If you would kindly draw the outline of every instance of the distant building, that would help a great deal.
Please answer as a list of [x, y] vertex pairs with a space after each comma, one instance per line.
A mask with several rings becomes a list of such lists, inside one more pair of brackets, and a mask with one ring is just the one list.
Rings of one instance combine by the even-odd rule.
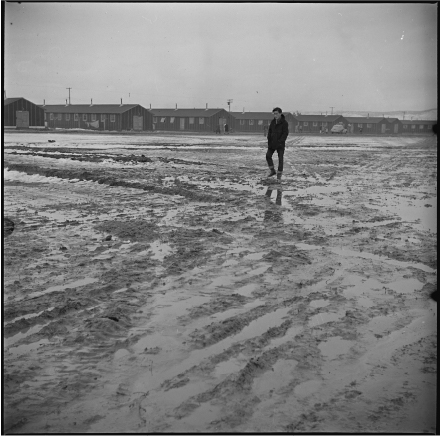
[[386, 133], [392, 134], [396, 134], [401, 133], [402, 129], [402, 125], [401, 121], [397, 118], [386, 118], [389, 124], [389, 125], [386, 129]]
[[234, 117], [224, 109], [220, 108], [214, 109], [207, 108], [203, 109], [177, 109], [149, 109], [152, 116], [152, 128], [156, 131], [180, 131], [203, 132], [215, 132], [218, 130], [223, 133], [225, 129], [225, 124], [227, 124], [229, 129], [234, 125]]
[[437, 121], [431, 120], [401, 120], [402, 128], [402, 134], [434, 134], [434, 126], [437, 126]]
[[4, 127], [14, 127], [18, 129], [23, 128], [45, 128], [44, 117], [44, 110], [37, 105], [21, 97], [17, 98], [8, 98], [4, 99], [4, 106], [3, 113]]
[[123, 131], [144, 131], [152, 129], [152, 115], [147, 109], [137, 104], [75, 104], [73, 105], [45, 105], [41, 106], [45, 113], [45, 121], [48, 128], [73, 129], [110, 130]]
[[327, 128], [329, 134], [331, 129], [335, 125], [341, 123], [346, 127], [348, 123], [346, 118], [341, 115], [295, 115], [294, 118], [294, 128], [295, 132], [310, 133], [319, 133], [320, 131], [325, 132]]
[[[236, 132], [263, 133], [267, 131], [270, 124], [274, 117], [273, 112], [231, 112], [235, 119], [235, 126], [234, 128]], [[294, 125], [294, 119], [293, 115], [289, 112], [282, 112], [288, 124], [289, 131], [292, 132]]]
[[393, 129], [393, 123], [390, 123], [387, 118], [381, 117], [371, 117], [344, 117], [350, 125], [350, 129], [348, 129], [348, 133], [361, 134], [383, 134], [392, 133], [391, 129]]

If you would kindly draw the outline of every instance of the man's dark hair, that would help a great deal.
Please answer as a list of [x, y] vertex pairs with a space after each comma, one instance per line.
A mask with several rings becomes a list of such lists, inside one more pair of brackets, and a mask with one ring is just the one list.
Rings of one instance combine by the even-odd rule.
[[282, 113], [282, 109], [278, 107], [277, 107], [273, 109], [272, 112], [277, 111], [280, 113]]

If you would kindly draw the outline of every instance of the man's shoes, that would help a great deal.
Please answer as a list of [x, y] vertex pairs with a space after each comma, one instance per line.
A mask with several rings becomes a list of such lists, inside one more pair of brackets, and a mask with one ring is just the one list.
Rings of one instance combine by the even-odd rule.
[[275, 175], [276, 175], [276, 170], [275, 172], [274, 168], [270, 168], [270, 172], [267, 177], [271, 177]]
[[277, 181], [280, 182], [281, 182], [282, 176], [282, 171], [277, 171]]

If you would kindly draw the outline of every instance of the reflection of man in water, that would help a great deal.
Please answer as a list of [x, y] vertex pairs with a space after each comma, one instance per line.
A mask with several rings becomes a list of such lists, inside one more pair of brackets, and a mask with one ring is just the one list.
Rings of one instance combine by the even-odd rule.
[[[274, 222], [283, 222], [282, 211], [277, 208], [278, 209], [270, 210], [269, 209], [264, 212], [264, 221], [265, 223]], [[279, 206], [281, 206], [282, 202], [282, 191], [281, 189], [277, 189], [277, 194], [275, 204]], [[265, 195], [269, 201], [273, 190], [270, 186], [267, 190]]]

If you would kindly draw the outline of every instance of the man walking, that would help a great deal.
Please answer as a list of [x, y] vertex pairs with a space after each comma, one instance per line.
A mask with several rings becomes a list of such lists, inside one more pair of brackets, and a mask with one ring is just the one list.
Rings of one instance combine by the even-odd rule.
[[266, 158], [270, 171], [268, 177], [276, 175], [272, 158], [275, 151], [277, 151], [278, 157], [278, 163], [277, 180], [281, 181], [283, 169], [283, 159], [285, 148], [285, 142], [289, 133], [288, 126], [288, 122], [286, 121], [281, 109], [277, 107], [273, 109], [274, 120], [272, 120], [268, 130], [268, 149], [266, 154]]

